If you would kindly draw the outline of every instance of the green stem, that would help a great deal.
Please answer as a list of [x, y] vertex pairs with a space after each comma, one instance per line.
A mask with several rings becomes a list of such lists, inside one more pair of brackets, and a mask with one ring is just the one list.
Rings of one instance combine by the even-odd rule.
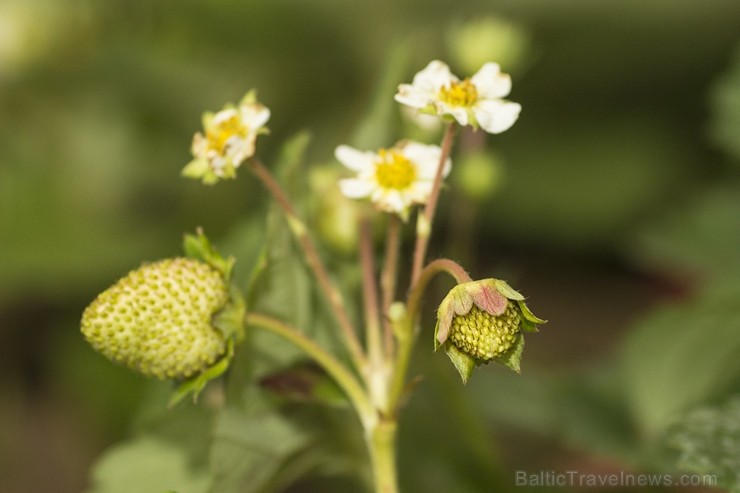
[[396, 442], [397, 422], [393, 419], [381, 419], [372, 427], [366, 430], [366, 440], [369, 450], [376, 493], [398, 493], [396, 466]]
[[376, 416], [377, 414], [365, 391], [353, 374], [333, 356], [323, 348], [291, 326], [277, 319], [257, 313], [249, 313], [244, 317], [247, 325], [258, 327], [278, 335], [302, 350], [326, 371], [335, 381], [348, 397], [366, 427], [371, 426], [377, 421]]
[[358, 339], [356, 331], [345, 308], [341, 294], [332, 282], [318, 254], [305, 224], [301, 221], [288, 197], [266, 167], [256, 159], [252, 159], [248, 162], [254, 173], [273, 196], [283, 212], [290, 228], [304, 252], [305, 257], [333, 311], [345, 340], [345, 344], [357, 369], [362, 373], [366, 367], [366, 358]]
[[417, 281], [412, 287], [407, 301], [405, 318], [396, 322], [400, 325], [396, 331], [398, 339], [398, 351], [393, 371], [390, 394], [389, 409], [397, 410], [404, 392], [408, 368], [418, 329], [416, 321], [418, 316], [422, 297], [429, 282], [438, 274], [444, 272], [453, 277], [458, 284], [473, 281], [467, 273], [460, 265], [450, 259], [437, 259], [429, 264], [421, 271]]

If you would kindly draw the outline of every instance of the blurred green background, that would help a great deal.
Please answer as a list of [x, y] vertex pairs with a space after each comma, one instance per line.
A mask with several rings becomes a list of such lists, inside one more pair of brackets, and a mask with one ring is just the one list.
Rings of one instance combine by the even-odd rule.
[[[414, 367], [428, 375], [410, 404], [401, 438], [401, 481], [412, 491], [489, 491], [493, 483], [511, 490], [515, 470], [664, 471], [666, 428], [696, 406], [720, 406], [740, 390], [740, 126], [740, 2], [727, 0], [683, 1], [664, 0], [351, 1], [252, 1], [4, 0], [0, 5], [0, 454], [0, 492], [78, 492], [89, 486], [89, 467], [105, 448], [128, 435], [134, 414], [153, 385], [106, 361], [87, 346], [78, 332], [79, 316], [96, 294], [141, 262], [179, 254], [182, 234], [202, 225], [215, 242], [231, 243], [263, 225], [266, 196], [249, 176], [211, 188], [178, 177], [203, 110], [216, 110], [254, 87], [272, 112], [271, 135], [259, 141], [259, 154], [270, 163], [283, 142], [301, 130], [310, 130], [309, 164], [326, 165], [338, 143], [389, 145], [411, 130], [392, 100], [395, 84], [407, 81], [433, 58], [445, 59], [458, 75], [471, 74], [491, 56], [514, 78], [511, 99], [524, 106], [520, 121], [507, 133], [481, 141], [481, 135], [462, 135], [457, 152], [483, 151], [490, 168], [469, 162], [452, 173], [454, 186], [444, 192], [432, 253], [463, 259], [474, 277], [504, 277], [528, 296], [532, 309], [550, 323], [528, 340], [523, 376], [513, 377], [496, 367], [477, 372], [466, 388], [459, 386], [449, 362], [422, 343]], [[477, 197], [468, 185], [487, 175], [496, 188]], [[456, 445], [430, 432], [444, 427], [459, 439]], [[431, 315], [446, 286], [441, 283], [426, 312]]]

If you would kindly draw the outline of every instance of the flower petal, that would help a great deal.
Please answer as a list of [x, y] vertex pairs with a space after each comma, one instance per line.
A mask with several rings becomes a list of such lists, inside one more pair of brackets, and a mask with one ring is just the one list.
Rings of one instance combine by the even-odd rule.
[[481, 309], [493, 315], [499, 315], [503, 314], [507, 306], [508, 302], [507, 298], [498, 292], [493, 284], [485, 281], [481, 281], [475, 285], [469, 284], [467, 290], [476, 305]]
[[457, 121], [460, 125], [465, 126], [470, 123], [468, 111], [468, 108], [460, 106], [456, 107], [450, 106], [444, 103], [438, 102], [436, 105], [439, 114], [448, 114], [453, 116]]
[[440, 344], [444, 344], [448, 337], [452, 321], [455, 314], [451, 306], [452, 300], [449, 296], [443, 299], [438, 309], [437, 322], [435, 329], [435, 333], [436, 341]]
[[508, 129], [515, 123], [519, 116], [522, 107], [517, 103], [501, 100], [482, 100], [477, 103], [473, 109], [476, 118], [479, 124], [486, 132], [496, 134], [500, 133]]
[[452, 82], [460, 80], [456, 76], [451, 73], [448, 65], [438, 60], [433, 60], [422, 70], [415, 75], [413, 79], [412, 85], [420, 89], [423, 89], [435, 93], [442, 87], [448, 85]]
[[255, 131], [264, 125], [269, 119], [271, 114], [268, 108], [260, 104], [241, 105], [240, 110], [243, 122], [248, 125], [251, 131]]
[[470, 79], [475, 86], [481, 99], [485, 99], [502, 98], [508, 95], [511, 90], [512, 85], [510, 76], [501, 72], [498, 64], [489, 62], [483, 65], [479, 71]]
[[472, 308], [473, 304], [473, 300], [463, 285], [458, 285], [451, 290], [448, 296], [453, 296], [453, 306], [454, 312], [458, 315], [466, 315]]
[[364, 198], [369, 196], [373, 192], [374, 186], [371, 182], [354, 178], [349, 178], [340, 180], [339, 183], [341, 193], [347, 197], [352, 198]]
[[[434, 145], [427, 145], [415, 142], [406, 142], [402, 149], [402, 154], [415, 164], [417, 169], [418, 177], [424, 180], [431, 180], [435, 177], [441, 154], [441, 147]], [[447, 176], [451, 165], [449, 157], [445, 164], [444, 176]]]
[[374, 167], [374, 163], [377, 159], [377, 155], [373, 152], [361, 151], [346, 145], [339, 145], [335, 151], [335, 157], [344, 165], [348, 168], [354, 171], [366, 171], [371, 169]]
[[398, 88], [398, 92], [394, 97], [395, 101], [413, 108], [422, 109], [430, 105], [434, 99], [434, 93], [424, 89], [420, 89], [408, 84], [401, 84]]

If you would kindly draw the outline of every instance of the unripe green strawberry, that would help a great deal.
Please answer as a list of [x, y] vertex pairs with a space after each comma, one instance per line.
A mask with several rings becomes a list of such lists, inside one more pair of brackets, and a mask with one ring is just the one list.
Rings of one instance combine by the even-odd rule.
[[440, 304], [435, 331], [435, 349], [443, 345], [446, 352], [459, 372], [464, 382], [468, 380], [474, 367], [495, 360], [518, 373], [524, 341], [521, 332], [537, 332], [536, 325], [546, 322], [533, 315], [524, 302], [523, 296], [514, 290], [503, 281], [495, 279], [478, 280], [456, 285]]
[[200, 373], [221, 357], [226, 352], [226, 343], [221, 332], [212, 326], [211, 318], [229, 299], [228, 287], [221, 273], [206, 263], [186, 258], [173, 258], [146, 265], [131, 272], [97, 297], [85, 310], [81, 324], [82, 333], [94, 348], [112, 360], [123, 364], [148, 376], [163, 379], [184, 379]]
[[500, 356], [513, 347], [515, 341], [515, 337], [520, 331], [521, 316], [513, 303], [508, 303], [503, 314], [496, 316], [482, 310], [475, 305], [467, 314], [454, 317], [450, 331], [450, 339], [459, 349], [481, 361], [487, 362], [496, 357]]

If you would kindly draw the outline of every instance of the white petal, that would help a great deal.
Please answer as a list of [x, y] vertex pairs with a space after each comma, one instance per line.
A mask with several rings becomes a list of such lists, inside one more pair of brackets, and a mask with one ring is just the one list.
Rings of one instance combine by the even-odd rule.
[[372, 183], [364, 180], [360, 180], [353, 178], [339, 180], [340, 192], [347, 197], [352, 198], [364, 198], [369, 196], [373, 191], [375, 187]]
[[427, 145], [415, 142], [407, 142], [402, 149], [402, 154], [415, 164], [417, 170], [418, 178], [424, 180], [432, 180], [435, 176], [441, 155], [441, 147], [434, 145]]
[[430, 196], [433, 185], [432, 181], [418, 181], [414, 183], [412, 189], [408, 193], [414, 202], [420, 204], [425, 204]]
[[359, 172], [374, 168], [374, 164], [378, 157], [374, 152], [361, 151], [346, 145], [340, 145], [335, 150], [335, 156], [343, 165], [352, 170]]
[[464, 126], [469, 124], [469, 116], [467, 107], [455, 107], [442, 103], [437, 103], [437, 109], [439, 114], [451, 114], [460, 125]]
[[451, 73], [449, 67], [444, 63], [435, 59], [429, 63], [425, 68], [414, 76], [413, 82], [413, 86], [431, 92], [436, 93], [441, 87], [449, 85], [451, 82], [460, 80], [456, 76]]
[[238, 117], [238, 113], [236, 109], [232, 108], [226, 108], [216, 113], [210, 121], [210, 125], [218, 125], [236, 116]]
[[266, 107], [260, 104], [254, 104], [245, 104], [240, 107], [240, 109], [242, 116], [242, 121], [252, 130], [260, 128], [270, 119], [270, 110]]
[[435, 97], [435, 93], [427, 90], [418, 88], [408, 84], [401, 84], [398, 88], [398, 92], [394, 97], [395, 100], [400, 103], [415, 108], [422, 109], [432, 103]]
[[490, 133], [497, 134], [509, 129], [517, 120], [521, 110], [521, 106], [517, 103], [500, 100], [486, 100], [479, 101], [473, 109], [475, 115], [481, 128]]
[[382, 198], [377, 202], [385, 211], [401, 213], [406, 209], [407, 205], [400, 191], [394, 190], [390, 190], [383, 194]]
[[470, 80], [475, 86], [478, 92], [479, 98], [484, 99], [501, 98], [507, 96], [511, 90], [511, 77], [507, 74], [501, 73], [499, 65], [495, 63], [486, 63]]

